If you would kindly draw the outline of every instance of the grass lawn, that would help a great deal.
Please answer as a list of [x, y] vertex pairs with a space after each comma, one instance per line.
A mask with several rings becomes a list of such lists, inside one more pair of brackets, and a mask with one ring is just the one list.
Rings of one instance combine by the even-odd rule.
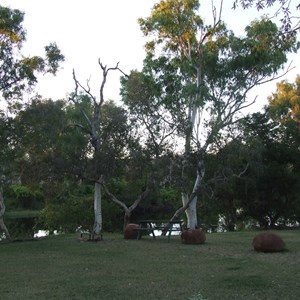
[[207, 242], [202, 245], [183, 245], [178, 236], [173, 236], [168, 244], [166, 236], [154, 240], [150, 237], [144, 237], [140, 240], [124, 240], [121, 234], [104, 234], [104, 242], [78, 242], [78, 235], [63, 235], [46, 238], [38, 241], [16, 242], [12, 243], [0, 242], [0, 265], [1, 269], [0, 290], [0, 299], [107, 299], [111, 300], [126, 299], [156, 300], [165, 299], [221, 300], [230, 299], [284, 299], [289, 300], [300, 299], [300, 231], [292, 230], [277, 232], [285, 241], [288, 250], [280, 253], [258, 253], [253, 250], [251, 243], [256, 232], [240, 232], [207, 234]]

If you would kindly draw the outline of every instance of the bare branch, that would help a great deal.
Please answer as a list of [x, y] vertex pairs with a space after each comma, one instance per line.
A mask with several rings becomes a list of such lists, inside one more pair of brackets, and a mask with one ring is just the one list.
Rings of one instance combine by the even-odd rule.
[[119, 67], [119, 62], [117, 63], [115, 67], [113, 67], [107, 68], [107, 65], [104, 66], [99, 57], [98, 61], [98, 65], [99, 64], [102, 70], [103, 77], [102, 82], [100, 88], [100, 105], [102, 105], [104, 101], [104, 89], [106, 82], [108, 74], [109, 71], [116, 70], [120, 71], [122, 74], [128, 77], [130, 77], [122, 71]]

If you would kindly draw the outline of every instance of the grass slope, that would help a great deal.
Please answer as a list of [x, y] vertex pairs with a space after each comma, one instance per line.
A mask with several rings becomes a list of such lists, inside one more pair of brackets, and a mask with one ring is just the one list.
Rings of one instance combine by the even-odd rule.
[[207, 235], [207, 242], [203, 245], [182, 245], [178, 236], [173, 236], [168, 244], [166, 236], [154, 240], [150, 237], [143, 237], [141, 241], [123, 239], [121, 235], [113, 234], [104, 234], [104, 241], [94, 243], [77, 241], [78, 235], [63, 235], [44, 239], [36, 242], [0, 243], [1, 278], [0, 283], [0, 299], [110, 299], [114, 300], [139, 299], [143, 300], [176, 299], [210, 300], [227, 299], [299, 299], [300, 291], [300, 231], [281, 231], [277, 233], [285, 240], [288, 251], [277, 253], [256, 253], [250, 243], [257, 232], [216, 233]]

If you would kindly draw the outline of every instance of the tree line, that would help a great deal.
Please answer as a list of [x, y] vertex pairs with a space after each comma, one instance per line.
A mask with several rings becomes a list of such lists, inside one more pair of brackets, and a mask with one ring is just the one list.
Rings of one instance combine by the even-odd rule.
[[[22, 99], [25, 91], [34, 87], [39, 72], [57, 73], [64, 57], [55, 43], [45, 47], [45, 56], [24, 57], [16, 55], [27, 38], [22, 25], [24, 13], [1, 6], [1, 47], [0, 88], [7, 105], [6, 110], [2, 108], [0, 117], [1, 203], [1, 226], [7, 237], [8, 231], [3, 222], [5, 196], [6, 209], [39, 209], [38, 223], [45, 229], [76, 230], [79, 226], [99, 235], [105, 230], [121, 230], [129, 222], [142, 218], [168, 219], [185, 218], [187, 228], [209, 227], [220, 222], [228, 230], [249, 226], [275, 227], [298, 224], [300, 215], [299, 188], [299, 131], [300, 77], [295, 78], [295, 84], [284, 81], [277, 84], [277, 91], [269, 97], [268, 105], [260, 112], [244, 116], [243, 111], [254, 102], [248, 99], [249, 90], [268, 81], [279, 79], [288, 54], [298, 50], [297, 26], [278, 27], [274, 22], [266, 17], [255, 20], [245, 28], [245, 36], [236, 36], [228, 29], [220, 14], [213, 10], [213, 24], [205, 24], [199, 13], [199, 0], [162, 0], [154, 5], [149, 17], [139, 20], [140, 27], [145, 36], [149, 36], [143, 68], [125, 74], [119, 65], [107, 66], [99, 59], [98, 64], [102, 74], [98, 96], [92, 93], [89, 84], [81, 84], [73, 70], [74, 89], [66, 99], [52, 101], [36, 94], [27, 104]], [[107, 77], [110, 72], [120, 72], [122, 104], [118, 105], [104, 96]]]

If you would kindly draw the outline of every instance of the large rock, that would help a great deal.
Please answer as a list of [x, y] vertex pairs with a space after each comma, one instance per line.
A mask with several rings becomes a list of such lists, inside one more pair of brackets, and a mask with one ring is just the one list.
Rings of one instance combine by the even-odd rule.
[[124, 232], [124, 238], [127, 239], [136, 239], [138, 234], [138, 231], [134, 230], [135, 229], [139, 227], [139, 225], [138, 224], [130, 223], [131, 224], [127, 224], [125, 229]]
[[283, 251], [285, 248], [285, 244], [281, 237], [273, 233], [266, 232], [264, 233], [260, 233], [255, 236], [252, 243], [253, 246], [256, 251], [265, 252], [276, 252]]
[[202, 244], [205, 242], [206, 238], [205, 232], [201, 229], [187, 229], [189, 230], [184, 230], [181, 234], [181, 239], [182, 243], [187, 244]]

